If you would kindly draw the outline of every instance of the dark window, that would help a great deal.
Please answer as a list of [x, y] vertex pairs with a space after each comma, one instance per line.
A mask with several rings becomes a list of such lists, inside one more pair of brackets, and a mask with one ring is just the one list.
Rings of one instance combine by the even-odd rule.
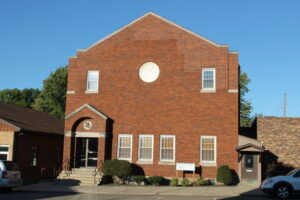
[[0, 160], [7, 160], [8, 159], [8, 155], [6, 154], [0, 154]]
[[33, 146], [32, 145], [31, 150], [30, 165], [33, 166], [37, 166], [38, 162], [38, 148], [37, 146]]
[[248, 168], [253, 168], [253, 155], [246, 154], [245, 157], [245, 167]]
[[11, 171], [18, 171], [19, 169], [18, 165], [16, 163], [9, 161], [4, 161], [4, 163], [6, 170]]
[[61, 164], [61, 149], [62, 148], [58, 147], [56, 149], [56, 164], [59, 165]]
[[294, 177], [300, 177], [300, 171], [298, 171], [298, 172], [294, 174]]

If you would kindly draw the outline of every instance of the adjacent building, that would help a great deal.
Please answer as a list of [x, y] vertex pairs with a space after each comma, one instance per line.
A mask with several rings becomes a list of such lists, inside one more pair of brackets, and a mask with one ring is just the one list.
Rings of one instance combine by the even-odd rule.
[[62, 120], [59, 120], [47, 113], [30, 109], [7, 103], [0, 103], [0, 160], [6, 160], [15, 161], [19, 166], [22, 173], [22, 177], [26, 183], [27, 182], [34, 181], [43, 178], [55, 177], [59, 171], [62, 159], [63, 135], [64, 124]]

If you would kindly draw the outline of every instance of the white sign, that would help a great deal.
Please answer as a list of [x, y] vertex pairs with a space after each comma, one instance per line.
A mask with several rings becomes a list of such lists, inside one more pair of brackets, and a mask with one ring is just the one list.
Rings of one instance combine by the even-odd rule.
[[195, 171], [195, 163], [176, 163], [176, 170], [187, 171]]

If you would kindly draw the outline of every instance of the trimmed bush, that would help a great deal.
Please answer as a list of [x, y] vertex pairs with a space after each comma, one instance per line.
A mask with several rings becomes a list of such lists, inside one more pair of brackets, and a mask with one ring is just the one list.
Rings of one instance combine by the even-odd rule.
[[156, 185], [157, 186], [162, 184], [164, 180], [165, 179], [161, 176], [151, 176], [153, 177], [149, 177], [148, 180], [152, 185]]
[[179, 179], [177, 178], [172, 178], [170, 182], [170, 186], [175, 187], [177, 187], [179, 184]]
[[106, 160], [103, 165], [103, 174], [105, 175], [109, 175], [113, 177], [115, 183], [120, 182], [116, 179], [121, 179], [122, 181], [131, 174], [132, 170], [132, 168], [131, 164], [127, 161], [123, 160], [119, 160], [115, 159], [116, 160]]
[[218, 169], [217, 174], [217, 181], [222, 183], [226, 185], [231, 185], [233, 181], [232, 176], [231, 169], [226, 165], [222, 166], [221, 165]]
[[134, 176], [133, 179], [133, 181], [137, 183], [139, 185], [140, 185], [144, 182], [146, 181], [146, 177], [144, 176]]
[[185, 178], [183, 178], [181, 182], [181, 185], [187, 187], [185, 186], [190, 186], [190, 182], [189, 179]]
[[197, 178], [194, 184], [194, 186], [200, 186], [207, 185], [211, 185], [211, 182], [207, 179], [202, 178], [204, 177], [200, 177], [198, 178]]

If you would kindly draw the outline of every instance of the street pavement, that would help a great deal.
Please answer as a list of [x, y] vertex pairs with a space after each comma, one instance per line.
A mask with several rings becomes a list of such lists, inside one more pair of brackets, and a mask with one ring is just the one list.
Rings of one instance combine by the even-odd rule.
[[[176, 195], [178, 196], [170, 195], [132, 195], [118, 194], [120, 195], [114, 194], [79, 194], [73, 193], [51, 192], [24, 192], [14, 191], [10, 193], [0, 193], [0, 199], [3, 200], [271, 200], [275, 198], [269, 195], [261, 194], [263, 195], [249, 196], [228, 197], [214, 196], [184, 196]], [[288, 200], [299, 200], [299, 198], [291, 198]]]

